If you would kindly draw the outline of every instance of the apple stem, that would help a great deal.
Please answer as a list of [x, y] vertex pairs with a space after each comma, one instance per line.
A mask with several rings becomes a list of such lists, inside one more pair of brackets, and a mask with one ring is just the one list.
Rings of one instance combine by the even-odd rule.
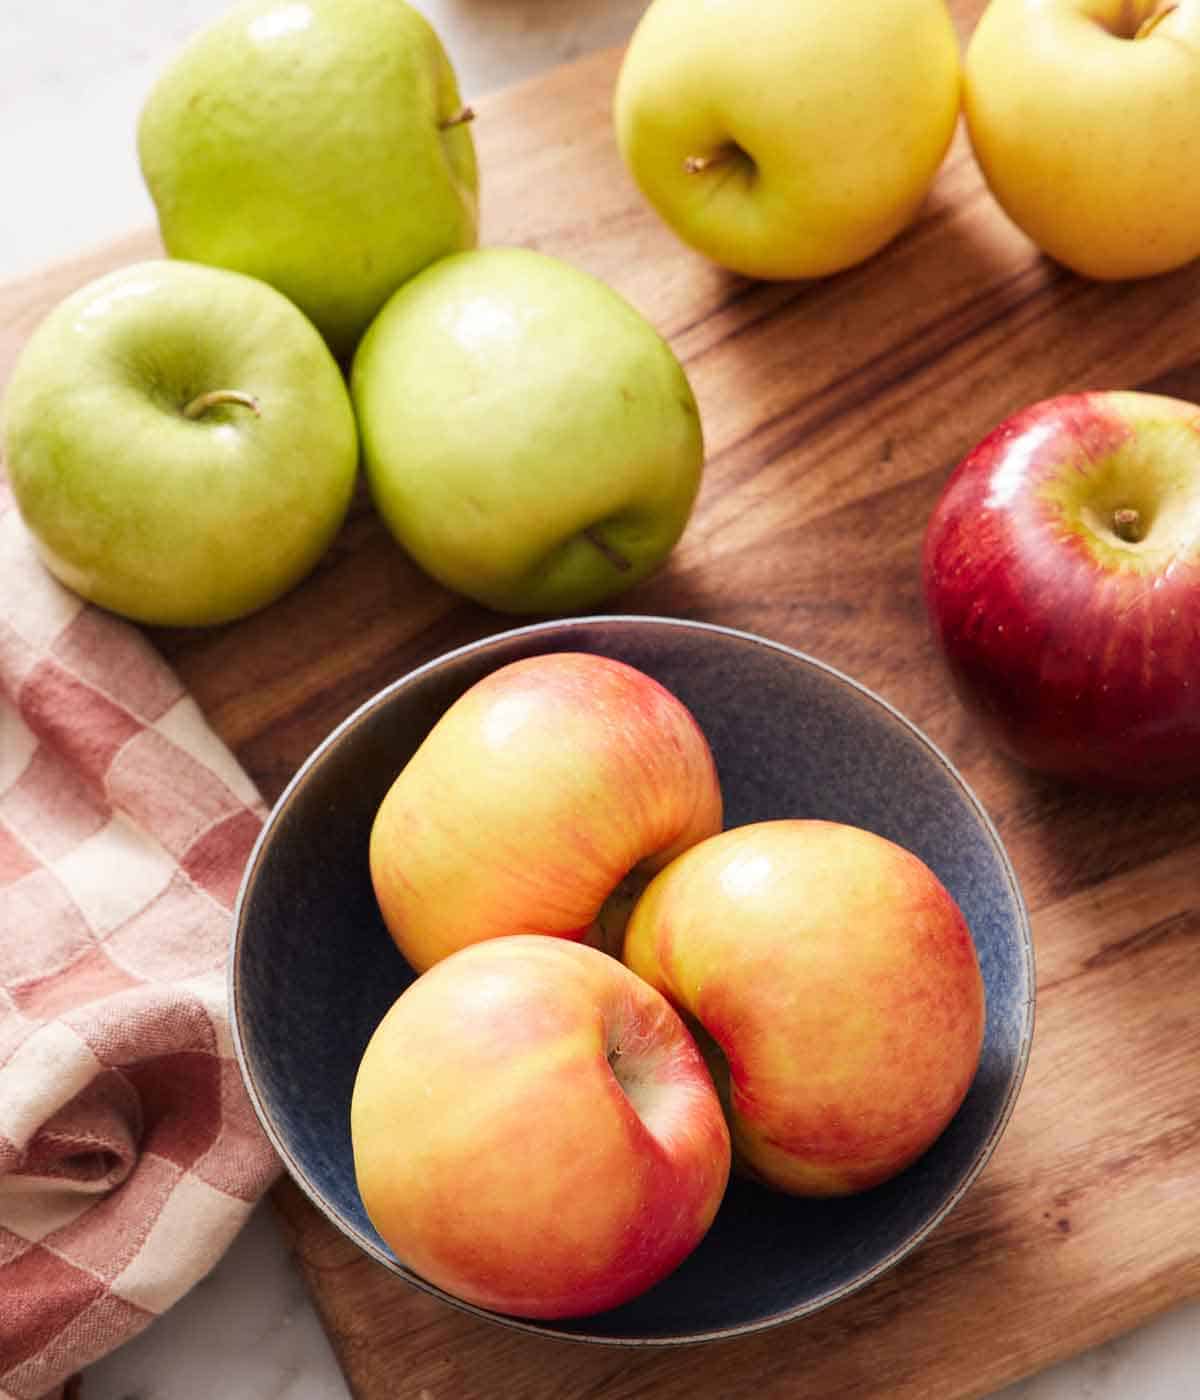
[[218, 389], [202, 393], [188, 403], [183, 409], [183, 417], [193, 420], [202, 417], [210, 408], [227, 403], [236, 403], [249, 409], [257, 416], [262, 416], [258, 400], [251, 394], [231, 389]]
[[687, 174], [696, 174], [712, 167], [727, 163], [730, 152], [724, 151], [710, 156], [689, 156], [684, 159], [683, 167]]
[[1118, 538], [1126, 542], [1135, 543], [1140, 541], [1143, 537], [1142, 525], [1140, 512], [1136, 508], [1126, 507], [1114, 509], [1112, 520], [1113, 529]]
[[617, 550], [592, 527], [588, 527], [582, 531], [583, 536], [620, 572], [628, 572], [632, 567], [631, 561]]
[[1170, 4], [1149, 15], [1141, 24], [1133, 36], [1136, 41], [1148, 36], [1164, 19], [1178, 8], [1177, 4]]
[[457, 111], [440, 123], [440, 129], [445, 130], [474, 121], [476, 113], [470, 105], [463, 105]]

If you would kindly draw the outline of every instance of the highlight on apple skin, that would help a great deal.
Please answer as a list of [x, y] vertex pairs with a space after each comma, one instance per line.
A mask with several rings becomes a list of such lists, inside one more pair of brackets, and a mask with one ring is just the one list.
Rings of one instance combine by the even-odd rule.
[[730, 1141], [716, 1092], [694, 1041], [666, 1000], [605, 952], [556, 939], [530, 935], [495, 939], [455, 953], [409, 985], [385, 1016], [363, 1054], [352, 1097], [351, 1130], [357, 1180], [367, 1214], [399, 1259], [425, 1280], [474, 1305], [527, 1318], [582, 1317], [626, 1302], [669, 1274], [701, 1241], [716, 1214], [730, 1173]]
[[707, 741], [686, 705], [651, 676], [623, 662], [589, 653], [560, 652], [526, 657], [489, 673], [449, 707], [393, 782], [377, 812], [370, 838], [370, 871], [381, 912], [395, 942], [413, 968], [422, 971], [460, 946], [508, 934], [537, 933], [618, 946], [628, 911], [645, 881], [681, 851], [721, 828], [723, 812], [717, 769]]
[[623, 956], [628, 967], [667, 996], [697, 1035], [726, 1108], [733, 1141], [735, 1169], [781, 1191], [808, 1197], [846, 1196], [879, 1185], [909, 1166], [941, 1135], [962, 1103], [977, 1070], [985, 1026], [985, 993], [973, 939], [959, 906], [926, 864], [890, 840], [851, 825], [812, 819], [773, 819], [730, 829], [686, 851], [648, 886], [629, 920]]
[[1043, 252], [1082, 276], [1108, 281], [1161, 275], [1200, 257], [1200, 27], [1200, 5], [1162, 0], [990, 0], [972, 33], [964, 56], [963, 113], [974, 156], [998, 205]]
[[1166, 396], [1136, 391], [1108, 390], [1057, 396], [1027, 406], [1000, 423], [970, 450], [952, 473], [927, 523], [923, 546], [924, 591], [932, 630], [958, 696], [997, 747], [1030, 769], [1063, 780], [1114, 789], [1163, 790], [1200, 779], [1200, 406]]
[[697, 4], [692, 0], [652, 0], [624, 53], [613, 101], [615, 140], [630, 174], [647, 202], [682, 241], [720, 266], [749, 278], [784, 279], [821, 277], [849, 268], [878, 252], [915, 218], [948, 151], [960, 114], [961, 64], [958, 38], [944, 0], [757, 0], [752, 4]]

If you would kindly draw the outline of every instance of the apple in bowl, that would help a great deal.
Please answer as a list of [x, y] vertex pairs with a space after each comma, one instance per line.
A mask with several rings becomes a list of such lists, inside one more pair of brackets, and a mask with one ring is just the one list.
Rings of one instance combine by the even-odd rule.
[[1058, 778], [1113, 788], [1158, 790], [1200, 779], [1200, 406], [1161, 394], [1114, 390], [1056, 396], [1030, 405], [1003, 421], [968, 452], [948, 480], [926, 526], [923, 549], [924, 590], [933, 632], [958, 695], [1000, 748], [1029, 768]]
[[777, 818], [734, 827], [689, 849], [649, 884], [629, 920], [622, 958], [631, 969], [666, 996], [697, 1031], [728, 1114], [738, 1168], [772, 1188], [804, 1197], [843, 1196], [879, 1186], [915, 1161], [941, 1135], [962, 1103], [976, 1073], [984, 1034], [986, 998], [975, 945], [960, 906], [924, 861], [894, 842], [854, 825], [830, 820]]
[[717, 770], [707, 741], [691, 712], [664, 685], [627, 663], [583, 652], [551, 653], [513, 661], [477, 681], [445, 711], [391, 784], [371, 826], [369, 858], [372, 883], [385, 923], [410, 966], [421, 971], [462, 946], [513, 933], [538, 933], [618, 947], [629, 910], [646, 880], [689, 846], [721, 829], [723, 809]]
[[582, 1317], [619, 1305], [659, 1282], [690, 1254], [711, 1227], [730, 1172], [730, 1140], [713, 1084], [691, 1036], [667, 1001], [614, 958], [587, 946], [536, 935], [514, 935], [464, 948], [409, 984], [383, 1018], [363, 1053], [353, 1090], [350, 1118], [356, 1177], [367, 1214], [392, 1251], [423, 1278], [463, 1300], [498, 1312], [528, 1318]]

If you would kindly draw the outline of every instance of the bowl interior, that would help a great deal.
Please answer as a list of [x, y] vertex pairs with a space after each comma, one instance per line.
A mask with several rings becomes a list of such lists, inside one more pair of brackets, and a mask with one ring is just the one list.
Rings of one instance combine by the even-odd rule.
[[348, 1107], [359, 1058], [378, 1021], [413, 975], [389, 939], [375, 905], [366, 859], [374, 812], [400, 768], [451, 701], [491, 669], [537, 651], [578, 649], [620, 658], [656, 677], [690, 707], [709, 739], [718, 765], [729, 825], [784, 816], [814, 816], [857, 824], [897, 841], [925, 860], [958, 900], [974, 932], [989, 1008], [981, 1063], [969, 1095], [945, 1133], [915, 1165], [878, 1189], [842, 1200], [809, 1203], [734, 1180], [708, 1237], [673, 1275], [634, 1301], [599, 1316], [548, 1324], [506, 1320], [531, 1332], [627, 1344], [697, 1341], [753, 1330], [813, 1311], [860, 1286], [892, 1265], [938, 1223], [982, 1168], [1009, 1117], [1024, 1072], [1032, 1030], [1034, 987], [1029, 921], [1008, 859], [991, 824], [958, 774], [913, 726], [866, 689], [811, 658], [745, 633], [669, 619], [610, 617], [523, 627], [451, 653], [389, 686], [346, 720], [312, 755], [279, 799], [250, 861], [237, 907], [230, 977], [235, 1046], [253, 1104], [289, 1171], [323, 1211], [366, 1252], [432, 1293], [394, 1257], [372, 1227], [357, 1195], [348, 1128]]

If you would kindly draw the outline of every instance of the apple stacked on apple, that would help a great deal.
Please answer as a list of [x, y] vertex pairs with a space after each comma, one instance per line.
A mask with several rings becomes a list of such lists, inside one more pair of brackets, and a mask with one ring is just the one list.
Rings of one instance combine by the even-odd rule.
[[392, 1250], [426, 1280], [476, 1305], [529, 1318], [582, 1316], [620, 1305], [672, 1272], [708, 1231], [724, 1193], [730, 1166], [729, 1137], [719, 1101], [695, 1042], [664, 998], [612, 957], [585, 945], [536, 935], [515, 935], [474, 945], [449, 956], [409, 985], [386, 1014], [365, 1049], [352, 1093], [351, 1128], [357, 1182], [367, 1213]]
[[478, 175], [473, 139], [451, 64], [437, 35], [422, 14], [403, 0], [243, 0], [189, 42], [157, 81], [142, 108], [137, 135], [142, 173], [158, 214], [161, 237], [169, 255], [238, 270], [273, 284], [309, 315], [339, 357], [346, 357], [388, 296], [411, 275], [441, 256], [476, 244]]
[[628, 912], [645, 881], [687, 847], [721, 829], [722, 802], [717, 771], [707, 741], [689, 710], [665, 687], [637, 668], [596, 654], [563, 652], [520, 659], [485, 675], [446, 710], [391, 785], [377, 812], [369, 843], [370, 874], [384, 921], [409, 964], [420, 972], [462, 946], [512, 933], [538, 933], [618, 947]]
[[702, 1038], [730, 1123], [738, 1168], [776, 1189], [805, 1196], [843, 1196], [882, 1184], [912, 1163], [940, 1136], [961, 1104], [976, 1073], [983, 1039], [986, 997], [972, 937], [958, 904], [924, 862], [893, 842], [853, 825], [809, 819], [775, 819], [735, 827], [689, 848], [650, 883], [629, 920], [623, 955], [628, 967], [664, 994]]
[[1170, 271], [1200, 254], [1200, 5], [1166, 0], [992, 0], [971, 35], [964, 61], [964, 114], [973, 150], [989, 188], [1013, 222], [1047, 254], [1082, 275], [1105, 280], [1142, 277]]
[[926, 527], [923, 558], [924, 588], [933, 630], [959, 696], [1004, 751], [1038, 772], [1110, 788], [1159, 789], [1200, 780], [1200, 405], [1150, 393], [1114, 390], [1056, 396], [1028, 406], [1003, 422], [970, 450], [951, 475]]
[[697, 4], [692, 0], [652, 0], [624, 55], [614, 98], [615, 129], [620, 152], [646, 200], [683, 241], [725, 268], [754, 278], [789, 279], [829, 275], [863, 261], [885, 245], [913, 220], [948, 149], [959, 116], [961, 67], [958, 41], [944, 0], [839, 0], [757, 0], [752, 4]]

